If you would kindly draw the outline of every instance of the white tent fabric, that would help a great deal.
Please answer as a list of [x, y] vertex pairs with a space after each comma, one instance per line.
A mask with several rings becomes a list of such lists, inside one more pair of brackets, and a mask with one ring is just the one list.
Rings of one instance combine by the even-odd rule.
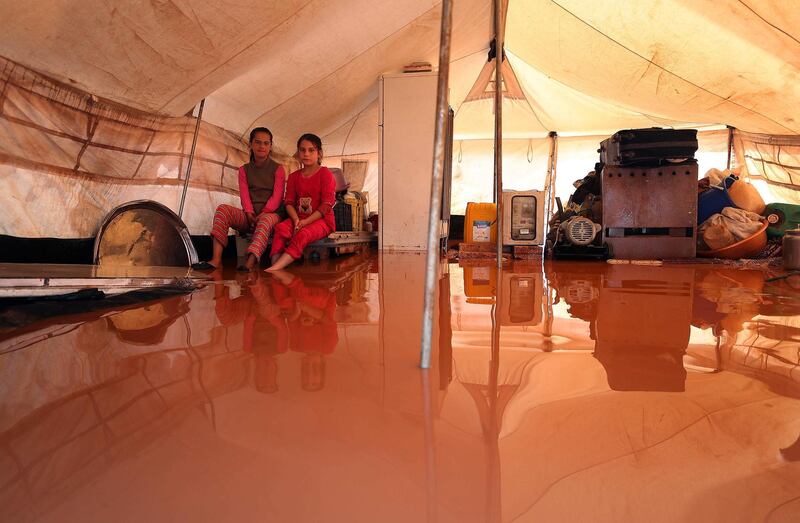
[[[185, 158], [185, 136], [193, 124], [187, 113], [205, 98], [204, 127], [227, 145], [201, 145], [201, 158], [220, 163], [220, 178], [211, 185], [201, 162], [187, 201], [191, 233], [207, 234], [213, 205], [235, 201], [235, 168], [247, 150], [242, 138], [256, 125], [267, 125], [274, 133], [278, 151], [291, 153], [298, 134], [310, 131], [323, 136], [327, 165], [338, 166], [344, 158], [370, 161], [365, 191], [377, 195], [377, 76], [418, 60], [436, 61], [438, 49], [440, 3], [433, 0], [380, 1], [358, 0], [282, 0], [237, 5], [216, 1], [185, 0], [112, 3], [90, 0], [32, 4], [5, 2], [0, 7], [5, 29], [0, 37], [0, 144], [0, 175], [14, 191], [3, 199], [13, 218], [0, 221], [0, 235], [86, 237], [99, 225], [99, 217], [123, 198], [148, 197], [173, 202], [178, 172], [174, 159]], [[508, 188], [530, 188], [529, 176], [541, 187], [543, 161], [529, 161], [529, 141], [537, 151], [550, 130], [560, 135], [558, 193], [563, 196], [572, 181], [591, 169], [598, 141], [618, 129], [659, 125], [718, 129], [725, 125], [767, 137], [800, 135], [800, 5], [794, 0], [602, 0], [509, 0], [505, 40], [507, 57], [526, 99], [504, 101], [506, 181]], [[456, 177], [489, 179], [487, 139], [492, 136], [492, 101], [463, 101], [484, 65], [492, 36], [492, 1], [460, 0], [454, 6], [450, 101], [457, 112], [455, 138], [462, 143], [462, 164], [453, 163]], [[89, 114], [114, 113], [112, 121], [147, 120], [179, 125], [182, 140], [154, 138], [161, 160], [151, 158], [150, 130], [133, 136], [130, 129], [111, 126], [102, 144], [69, 117], [54, 117], [79, 100], [91, 100]], [[771, 163], [750, 160], [753, 140], [737, 137], [736, 163], [784, 201], [800, 201], [793, 163], [781, 164], [789, 149]], [[60, 187], [48, 196], [50, 208], [95, 208], [81, 223], [31, 211], [29, 195], [37, 186]], [[7, 108], [25, 81], [38, 102], [23, 117]], [[459, 213], [468, 199], [485, 200], [492, 192], [455, 187], [453, 210]], [[701, 167], [724, 167], [717, 134], [714, 149], [701, 150]], [[52, 167], [57, 165], [74, 173], [56, 184]], [[41, 120], [59, 121], [55, 127], [41, 124]]]

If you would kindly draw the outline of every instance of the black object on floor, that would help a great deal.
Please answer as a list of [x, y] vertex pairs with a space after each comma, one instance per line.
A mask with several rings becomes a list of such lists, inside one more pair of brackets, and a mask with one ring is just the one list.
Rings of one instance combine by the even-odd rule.
[[47, 297], [25, 298], [12, 298], [0, 299], [0, 340], [25, 332], [25, 328], [52, 317], [63, 317], [62, 324], [78, 321], [74, 316], [79, 315], [82, 322], [102, 315], [111, 310], [119, 310], [140, 307], [149, 301], [166, 299], [191, 292], [196, 286], [177, 285], [173, 287], [161, 287], [135, 291], [109, 296], [96, 289], [85, 289], [68, 295]]
[[344, 201], [337, 201], [333, 208], [335, 220], [336, 232], [349, 232], [353, 230], [353, 225], [352, 206]]
[[570, 244], [558, 244], [553, 247], [552, 251], [554, 259], [567, 260], [605, 260], [609, 258], [609, 250], [607, 245], [599, 246], [590, 245], [586, 246], [578, 246]]
[[0, 262], [9, 263], [46, 263], [75, 264], [92, 264], [94, 238], [69, 239], [49, 238], [24, 238], [5, 235], [0, 235]]
[[461, 215], [451, 214], [449, 224], [449, 232], [448, 236], [449, 240], [464, 240], [464, 232], [465, 216]]
[[191, 265], [193, 266], [190, 267], [195, 270], [215, 270], [218, 268], [211, 264], [207, 261], [202, 261]]

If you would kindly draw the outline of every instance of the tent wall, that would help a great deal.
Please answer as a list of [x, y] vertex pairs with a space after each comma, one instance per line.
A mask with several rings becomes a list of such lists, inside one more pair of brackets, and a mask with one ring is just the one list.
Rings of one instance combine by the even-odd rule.
[[[5, 2], [0, 8], [6, 31], [0, 38], [0, 178], [6, 191], [0, 234], [28, 237], [86, 238], [93, 235], [104, 213], [124, 201], [149, 197], [177, 210], [195, 120], [184, 115], [202, 99], [207, 100], [184, 218], [192, 234], [208, 234], [212, 209], [219, 203], [238, 204], [236, 169], [246, 158], [245, 137], [254, 126], [267, 125], [284, 152], [293, 153], [296, 136], [309, 131], [322, 135], [327, 165], [338, 166], [344, 158], [369, 160], [366, 184], [372, 212], [377, 210], [377, 77], [420, 59], [436, 64], [441, 6], [436, 0], [373, 2], [369, 0], [294, 0], [236, 5], [195, 0], [125, 3], [90, 0], [36, 3]], [[511, 0], [507, 5], [506, 58], [520, 89], [503, 103], [507, 188], [542, 188], [547, 162], [547, 132], [559, 132], [556, 193], [565, 199], [572, 191], [571, 183], [593, 168], [598, 141], [619, 128], [727, 125], [759, 134], [736, 133], [736, 162], [771, 201], [800, 202], [797, 141], [780, 135], [800, 134], [800, 64], [797, 49], [800, 9], [785, 0], [605, 0], [601, 5], [583, 0]], [[456, 109], [452, 211], [462, 213], [467, 201], [491, 200], [492, 99], [468, 96], [476, 87], [488, 95], [492, 87], [483, 74], [492, 33], [492, 1], [462, 0], [455, 5], [449, 103]], [[700, 172], [726, 166], [726, 134], [701, 134]]]
[[800, 202], [800, 136], [781, 136], [750, 133], [735, 130], [734, 135], [734, 150], [736, 154], [736, 164], [741, 170], [743, 175], [747, 176], [759, 190], [767, 202], [783, 202], [796, 203]]
[[[493, 140], [456, 140], [454, 144], [452, 202], [451, 211], [456, 214], [464, 214], [467, 202], [492, 202], [492, 180]], [[504, 190], [544, 190], [549, 150], [549, 138], [536, 138], [527, 140], [503, 139]], [[582, 178], [591, 170], [599, 159], [599, 143], [609, 135], [594, 135], [590, 136], [560, 136], [558, 140], [557, 163], [557, 174], [554, 193], [565, 203], [574, 190], [573, 182]], [[725, 169], [727, 161], [727, 130], [709, 130], [698, 132], [699, 150], [697, 156], [700, 175], [704, 174], [710, 168]]]
[[[451, 212], [455, 214], [465, 214], [467, 202], [491, 202], [493, 198], [493, 140], [456, 140], [453, 149], [453, 160], [451, 202]], [[543, 189], [549, 151], [549, 142], [546, 137], [528, 140], [503, 140], [503, 170], [504, 188], [518, 190]]]
[[[105, 214], [119, 204], [136, 199], [153, 199], [177, 212], [196, 119], [190, 116], [171, 118], [144, 113], [103, 101], [54, 81], [11, 62], [2, 60], [0, 66], [0, 175], [4, 191], [4, 218], [0, 222], [0, 234], [21, 237], [87, 238], [94, 236]], [[237, 168], [247, 159], [247, 144], [237, 136], [218, 127], [204, 123], [201, 127], [183, 218], [192, 234], [206, 234], [210, 231], [211, 211], [220, 203], [238, 204]]]

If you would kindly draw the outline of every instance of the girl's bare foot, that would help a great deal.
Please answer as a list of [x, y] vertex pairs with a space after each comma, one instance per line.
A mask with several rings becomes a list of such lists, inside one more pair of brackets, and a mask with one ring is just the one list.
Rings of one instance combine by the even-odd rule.
[[272, 272], [280, 270], [286, 267], [294, 261], [292, 257], [286, 253], [283, 253], [276, 259], [273, 258], [273, 262], [271, 266], [265, 270], [268, 272]]

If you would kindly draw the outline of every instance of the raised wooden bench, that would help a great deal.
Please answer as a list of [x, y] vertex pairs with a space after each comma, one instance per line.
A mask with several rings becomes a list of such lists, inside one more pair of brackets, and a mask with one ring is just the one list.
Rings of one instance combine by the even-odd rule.
[[350, 253], [360, 252], [370, 247], [373, 243], [377, 244], [377, 233], [364, 231], [356, 231], [352, 232], [334, 232], [326, 238], [317, 241], [307, 246], [303, 253], [304, 259], [315, 256], [322, 258], [328, 258], [331, 254], [336, 255], [340, 255]]
[[[360, 252], [370, 247], [371, 244], [377, 244], [377, 232], [357, 231], [355, 232], [335, 232], [331, 234], [326, 238], [319, 240], [308, 245], [303, 252], [303, 258], [308, 259], [311, 257], [328, 258], [332, 255], [339, 255], [351, 253]], [[250, 242], [249, 237], [244, 237], [237, 234], [236, 239], [237, 255], [241, 263], [244, 259]], [[269, 246], [266, 252], [269, 253]]]

